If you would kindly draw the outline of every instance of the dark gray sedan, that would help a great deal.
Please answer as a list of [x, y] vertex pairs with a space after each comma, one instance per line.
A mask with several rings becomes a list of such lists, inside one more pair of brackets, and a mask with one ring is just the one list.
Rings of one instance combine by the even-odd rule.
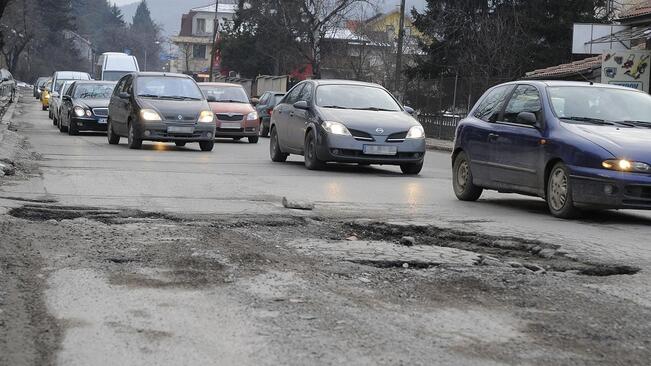
[[290, 154], [304, 155], [306, 167], [311, 170], [323, 168], [326, 162], [357, 163], [361, 165], [377, 164], [382, 165], [399, 165], [404, 174], [418, 174], [422, 169], [426, 148], [423, 126], [408, 112], [414, 112], [410, 108], [404, 107], [384, 88], [376, 84], [337, 80], [308, 80], [300, 83], [290, 90], [274, 109], [271, 120], [271, 133], [270, 152], [271, 160], [275, 162], [284, 162]]

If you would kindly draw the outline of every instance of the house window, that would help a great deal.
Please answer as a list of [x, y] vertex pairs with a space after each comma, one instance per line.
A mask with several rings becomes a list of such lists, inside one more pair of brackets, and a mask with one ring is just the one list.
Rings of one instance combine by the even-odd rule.
[[197, 33], [206, 33], [206, 20], [201, 18], [197, 19]]
[[196, 59], [206, 59], [206, 45], [194, 45], [193, 48], [193, 58]]

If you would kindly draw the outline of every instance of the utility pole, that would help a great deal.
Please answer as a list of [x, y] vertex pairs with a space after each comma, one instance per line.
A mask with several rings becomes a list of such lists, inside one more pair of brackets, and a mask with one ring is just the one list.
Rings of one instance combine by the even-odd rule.
[[400, 9], [400, 14], [398, 35], [397, 46], [396, 66], [395, 79], [395, 89], [396, 93], [400, 93], [401, 89], [402, 60], [403, 50], [404, 30], [405, 6], [405, 0], [401, 0]]
[[217, 37], [219, 25], [219, 19], [218, 15], [219, 11], [219, 1], [217, 0], [215, 6], [215, 16], [213, 30], [212, 48], [211, 52], [210, 69], [209, 67], [210, 72], [209, 79], [210, 82], [214, 81], [214, 64], [216, 55], [217, 43]]

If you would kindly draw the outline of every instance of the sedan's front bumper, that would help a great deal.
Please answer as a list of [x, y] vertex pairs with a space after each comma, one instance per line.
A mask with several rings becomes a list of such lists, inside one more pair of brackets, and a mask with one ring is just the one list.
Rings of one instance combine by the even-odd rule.
[[[258, 136], [260, 124], [259, 120], [251, 120], [253, 121], [229, 122], [225, 122], [217, 121], [216, 126], [215, 137], [236, 137], [251, 137]], [[224, 128], [222, 123], [234, 123], [239, 124], [239, 128]]]
[[600, 169], [570, 166], [571, 176], [571, 181], [574, 201], [577, 206], [587, 206], [608, 209], [651, 209], [651, 174], [617, 172], [604, 169]]
[[[107, 127], [106, 118], [96, 118], [92, 117], [88, 118], [84, 117], [83, 118], [77, 117], [71, 117], [70, 123], [76, 125], [79, 131], [107, 131]], [[102, 119], [105, 121], [103, 123], [99, 123], [100, 119]]]
[[[426, 149], [425, 139], [406, 139], [402, 142], [386, 142], [387, 136], [373, 136], [374, 141], [364, 141], [358, 140], [351, 136], [343, 136], [330, 134], [324, 131], [319, 132], [317, 142], [317, 157], [323, 161], [350, 163], [358, 163], [388, 165], [419, 164], [424, 160]], [[364, 145], [395, 146], [397, 149], [397, 155], [372, 155], [364, 153]]]
[[[141, 139], [150, 141], [167, 142], [172, 142], [179, 141], [186, 142], [213, 141], [215, 134], [215, 125], [212, 123], [205, 123], [183, 124], [164, 122], [143, 122], [137, 132]], [[169, 127], [178, 127], [191, 128], [191, 132], [180, 133], [176, 132], [170, 132]]]

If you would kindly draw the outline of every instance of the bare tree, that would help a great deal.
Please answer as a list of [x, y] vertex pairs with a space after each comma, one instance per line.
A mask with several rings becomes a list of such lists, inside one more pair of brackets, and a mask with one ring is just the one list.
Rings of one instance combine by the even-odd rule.
[[38, 25], [30, 15], [35, 9], [35, 5], [34, 0], [22, 0], [24, 1], [10, 3], [3, 11], [3, 15], [1, 19], [0, 25], [4, 31], [3, 43], [1, 51], [8, 69], [12, 72], [14, 72], [20, 60], [22, 54], [33, 39], [36, 33]]

